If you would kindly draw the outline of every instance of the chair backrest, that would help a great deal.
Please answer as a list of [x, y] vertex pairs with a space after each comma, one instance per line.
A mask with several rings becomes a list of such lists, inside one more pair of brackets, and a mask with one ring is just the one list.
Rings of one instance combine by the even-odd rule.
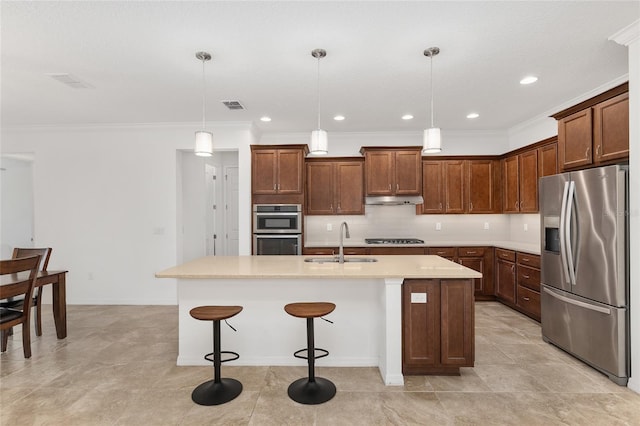
[[47, 271], [49, 259], [53, 248], [19, 248], [17, 247], [13, 249], [12, 259], [34, 256], [35, 255], [40, 255], [41, 257], [39, 267], [39, 271]]
[[0, 276], [2, 276], [2, 285], [0, 285], [0, 299], [24, 295], [24, 305], [22, 311], [28, 315], [32, 300], [32, 293], [38, 273], [38, 268], [40, 261], [40, 255], [36, 255], [29, 257], [0, 261]]

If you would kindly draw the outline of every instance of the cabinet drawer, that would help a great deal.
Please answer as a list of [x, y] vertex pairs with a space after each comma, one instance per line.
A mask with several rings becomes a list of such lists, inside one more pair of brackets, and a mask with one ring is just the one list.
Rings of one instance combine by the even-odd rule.
[[454, 247], [431, 247], [427, 248], [427, 254], [432, 255], [437, 255], [443, 257], [455, 257], [456, 255], [456, 248]]
[[501, 249], [497, 248], [496, 251], [496, 258], [506, 260], [511, 262], [515, 262], [516, 256], [516, 255], [515, 251]]
[[459, 247], [458, 250], [458, 256], [461, 257], [480, 257], [484, 256], [486, 248], [487, 247]]
[[303, 247], [303, 255], [334, 255], [337, 251], [332, 248], [309, 247]]
[[518, 264], [530, 266], [534, 268], [540, 269], [540, 256], [519, 252], [517, 254], [517, 262]]
[[540, 319], [540, 293], [534, 291], [522, 286], [518, 285], [517, 288], [517, 305], [530, 314], [538, 320]]
[[540, 291], [540, 270], [532, 268], [518, 264], [517, 269], [518, 273], [517, 277], [517, 281], [518, 285], [523, 286], [538, 292]]

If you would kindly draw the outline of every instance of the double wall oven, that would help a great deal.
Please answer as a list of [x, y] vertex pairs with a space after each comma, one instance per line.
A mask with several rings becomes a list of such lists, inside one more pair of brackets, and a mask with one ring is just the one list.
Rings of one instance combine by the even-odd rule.
[[253, 204], [253, 255], [302, 255], [302, 206], [299, 204]]

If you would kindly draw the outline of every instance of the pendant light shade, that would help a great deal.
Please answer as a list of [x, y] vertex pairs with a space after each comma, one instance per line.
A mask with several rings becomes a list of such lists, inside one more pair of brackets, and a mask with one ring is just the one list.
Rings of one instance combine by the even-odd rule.
[[206, 52], [197, 52], [195, 56], [198, 59], [202, 61], [203, 70], [202, 71], [202, 130], [195, 132], [195, 147], [194, 152], [196, 156], [209, 157], [213, 155], [213, 140], [212, 133], [205, 131], [205, 104], [206, 106], [205, 97], [206, 88], [205, 79], [205, 62], [211, 60], [211, 55]]
[[424, 130], [423, 143], [423, 153], [437, 153], [441, 152], [441, 139], [440, 128], [436, 128], [432, 127]]
[[195, 134], [195, 149], [194, 151], [196, 156], [200, 156], [207, 157], [212, 156], [213, 150], [213, 142], [212, 133], [204, 131], [196, 131]]
[[440, 129], [434, 126], [433, 80], [433, 56], [437, 55], [441, 50], [437, 47], [432, 47], [424, 50], [424, 55], [430, 58], [430, 103], [431, 123], [430, 127], [424, 130], [423, 141], [423, 148], [422, 152], [426, 154], [437, 153], [441, 152], [441, 134]]
[[317, 129], [312, 131], [311, 135], [310, 150], [310, 154], [317, 155], [328, 155], [328, 135], [326, 131], [321, 129], [320, 124], [320, 59], [326, 56], [326, 51], [323, 49], [314, 49], [311, 53], [317, 60], [318, 67], [317, 76], [317, 99], [318, 103], [317, 112]]

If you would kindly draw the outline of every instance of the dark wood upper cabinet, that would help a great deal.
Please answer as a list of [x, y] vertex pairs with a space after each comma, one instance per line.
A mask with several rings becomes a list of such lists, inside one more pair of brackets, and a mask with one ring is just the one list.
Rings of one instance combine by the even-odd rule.
[[333, 159], [317, 159], [307, 159], [306, 166], [306, 215], [359, 215], [364, 214], [363, 172], [364, 168], [362, 159], [337, 158]]
[[538, 176], [541, 177], [557, 174], [558, 172], [557, 146], [557, 142], [555, 142], [538, 148]]
[[513, 155], [504, 159], [502, 163], [503, 165], [503, 213], [519, 212], [519, 159], [517, 155]]
[[274, 195], [303, 194], [304, 157], [308, 151], [307, 145], [288, 145], [270, 146], [252, 145], [252, 193], [255, 195]]
[[424, 214], [434, 214], [445, 213], [445, 209], [444, 170], [444, 161], [435, 160], [433, 161], [423, 161], [423, 197], [424, 201], [422, 205], [418, 207], [418, 212]]
[[537, 157], [538, 151], [535, 149], [523, 153], [519, 155], [519, 212], [538, 212], [538, 164]]
[[629, 152], [629, 118], [628, 83], [625, 83], [574, 106], [553, 115], [558, 121], [558, 161], [560, 171], [572, 170], [597, 166], [628, 160]]
[[467, 183], [466, 185], [468, 197], [468, 213], [495, 213], [499, 211], [496, 194], [497, 180], [498, 173], [497, 168], [497, 161], [488, 159], [486, 160], [471, 160], [467, 161]]
[[594, 116], [593, 136], [595, 163], [608, 162], [614, 160], [626, 159], [629, 155], [629, 103], [628, 92], [598, 104], [593, 107]]
[[360, 151], [365, 157], [365, 181], [366, 195], [377, 196], [402, 195], [420, 195], [422, 191], [422, 172], [421, 147], [407, 147], [398, 149], [374, 147], [362, 147]]
[[464, 213], [467, 208], [465, 201], [465, 190], [464, 186], [465, 182], [465, 162], [461, 160], [449, 160], [444, 163], [445, 179], [445, 213]]

